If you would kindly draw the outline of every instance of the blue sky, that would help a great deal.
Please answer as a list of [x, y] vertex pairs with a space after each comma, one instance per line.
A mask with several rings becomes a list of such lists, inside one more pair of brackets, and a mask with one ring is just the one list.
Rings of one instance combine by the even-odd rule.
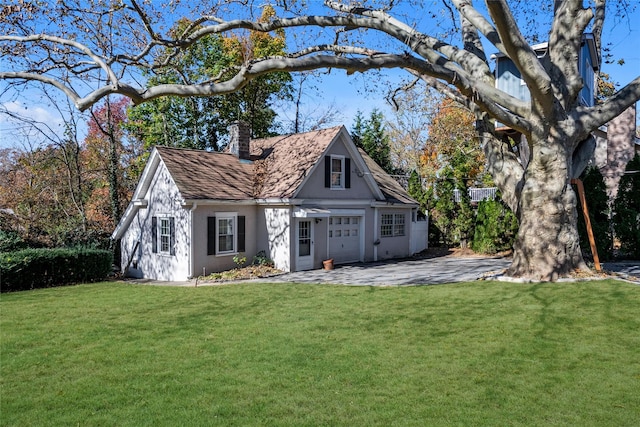
[[[388, 78], [383, 79], [372, 73], [347, 76], [345, 71], [333, 70], [328, 74], [323, 74], [318, 83], [318, 92], [309, 91], [303, 101], [307, 110], [318, 111], [332, 106], [340, 112], [340, 122], [350, 128], [357, 110], [361, 110], [366, 117], [373, 108], [379, 108], [388, 117], [391, 113], [390, 107], [384, 100], [384, 89], [389, 87], [390, 82], [398, 82], [407, 74], [400, 70], [387, 70], [382, 73]], [[640, 7], [636, 7], [632, 14], [623, 20], [611, 19], [607, 21], [603, 36], [604, 42], [610, 47], [613, 58], [624, 59], [624, 64], [603, 64], [602, 70], [610, 75], [613, 80], [621, 85], [627, 83], [640, 74]], [[14, 100], [8, 100], [3, 93], [0, 102], [5, 108], [25, 114], [48, 123], [54, 128], [60, 128], [61, 122], [54, 110], [39, 96], [37, 90], [31, 89], [26, 95]], [[15, 131], [0, 114], [0, 147], [20, 146], [22, 141]], [[427, 22], [429, 17], [411, 16], [419, 21]], [[283, 117], [283, 122], [288, 119]]]
[[[601, 70], [610, 75], [612, 80], [617, 83], [618, 89], [640, 75], [640, 6], [638, 6], [628, 18], [617, 22], [613, 19], [606, 21], [603, 37], [603, 43], [608, 44], [613, 58], [625, 60], [622, 65], [616, 62], [609, 64], [602, 64]], [[391, 113], [391, 108], [379, 93], [367, 93], [366, 86], [362, 84], [362, 79], [367, 80], [367, 75], [347, 76], [345, 71], [335, 70], [324, 79], [324, 101], [333, 102], [343, 111], [346, 119], [345, 123], [349, 129], [358, 108], [366, 114], [373, 108], [379, 108], [387, 115]], [[407, 74], [402, 71], [385, 71], [385, 74], [390, 76], [392, 81], [398, 81]]]

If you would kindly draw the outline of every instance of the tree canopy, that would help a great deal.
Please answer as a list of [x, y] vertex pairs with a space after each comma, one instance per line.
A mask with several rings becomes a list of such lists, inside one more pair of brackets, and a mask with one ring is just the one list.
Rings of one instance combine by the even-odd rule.
[[[285, 99], [291, 96], [291, 76], [283, 71], [258, 77], [236, 92], [224, 96], [204, 97], [184, 97], [172, 96], [156, 99], [132, 108], [129, 114], [128, 130], [142, 141], [146, 147], [157, 145], [204, 149], [219, 150], [225, 143], [228, 125], [233, 121], [242, 120], [249, 124], [253, 137], [265, 137], [274, 135], [276, 113], [271, 106], [274, 98]], [[274, 36], [266, 33], [252, 32], [246, 37], [235, 34], [224, 36], [218, 34], [206, 35], [176, 54], [169, 48], [164, 48], [162, 61], [165, 65], [155, 70], [147, 82], [149, 88], [162, 84], [188, 84], [232, 72], [230, 69], [256, 57], [284, 54], [285, 44], [283, 31], [277, 31]], [[183, 17], [169, 32], [174, 37], [188, 29], [194, 23]], [[268, 22], [274, 15], [273, 7], [265, 7], [258, 22]]]
[[[488, 168], [505, 201], [521, 221], [509, 274], [535, 279], [553, 280], [576, 269], [586, 269], [579, 247], [576, 225], [576, 198], [569, 182], [585, 168], [581, 160], [595, 147], [590, 132], [604, 124], [640, 99], [640, 75], [594, 106], [582, 103], [579, 95], [585, 83], [579, 71], [581, 45], [587, 32], [591, 33], [600, 61], [605, 18], [625, 12], [632, 4], [624, 0], [559, 0], [541, 4], [515, 0], [493, 0], [482, 3], [468, 0], [443, 0], [444, 13], [434, 13], [425, 2], [416, 6], [431, 14], [406, 13], [401, 2], [374, 2], [357, 3], [326, 0], [321, 10], [307, 2], [279, 2], [274, 18], [261, 22], [251, 2], [242, 7], [234, 2], [198, 3], [191, 12], [190, 24], [176, 35], [166, 31], [168, 13], [182, 12], [187, 5], [177, 1], [168, 6], [153, 2], [124, 1], [118, 3], [79, 0], [53, 3], [24, 2], [2, 7], [0, 18], [0, 52], [6, 60], [0, 78], [18, 85], [36, 82], [56, 87], [72, 100], [78, 109], [84, 110], [111, 94], [127, 95], [136, 105], [166, 96], [197, 97], [227, 94], [244, 89], [250, 82], [269, 73], [305, 71], [315, 69], [344, 69], [350, 74], [375, 70], [401, 69], [469, 109], [474, 114], [477, 138], [484, 148]], [[217, 34], [248, 33], [286, 32], [293, 45], [284, 55], [265, 51], [234, 64], [215, 76], [207, 75], [196, 81], [147, 85], [140, 71], [154, 72], [170, 64], [176, 57], [202, 39]], [[498, 88], [490, 56], [495, 53], [511, 60], [531, 96], [526, 101]], [[524, 163], [514, 154], [509, 143], [495, 132], [495, 120], [521, 135], [531, 151]], [[544, 54], [533, 45], [545, 41]], [[543, 13], [528, 13], [534, 9]]]

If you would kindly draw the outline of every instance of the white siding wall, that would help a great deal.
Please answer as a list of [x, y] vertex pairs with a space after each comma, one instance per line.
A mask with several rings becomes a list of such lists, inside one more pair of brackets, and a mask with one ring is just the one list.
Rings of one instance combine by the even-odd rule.
[[428, 234], [429, 220], [428, 216], [420, 221], [412, 221], [411, 228], [410, 236], [411, 246], [411, 255], [418, 253], [428, 248]]
[[283, 271], [291, 271], [292, 263], [292, 255], [294, 257], [292, 232], [291, 227], [291, 209], [287, 207], [263, 207], [259, 209], [258, 220], [258, 236], [257, 251], [265, 250], [270, 259], [274, 261], [275, 267]]
[[[124, 268], [137, 241], [140, 242], [132, 263], [129, 268], [129, 275], [133, 277], [147, 278], [155, 280], [178, 281], [187, 280], [189, 273], [188, 252], [190, 243], [189, 222], [189, 212], [180, 205], [178, 190], [163, 163], [161, 162], [146, 197], [149, 206], [138, 210], [131, 224], [122, 239], [122, 264]], [[153, 240], [152, 220], [154, 216], [159, 217], [166, 216], [174, 218], [175, 230], [175, 255], [171, 255], [152, 252]]]

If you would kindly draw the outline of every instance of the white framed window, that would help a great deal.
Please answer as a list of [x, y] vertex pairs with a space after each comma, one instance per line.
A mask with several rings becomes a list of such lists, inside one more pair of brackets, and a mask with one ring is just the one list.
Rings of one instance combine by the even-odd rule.
[[381, 214], [381, 226], [380, 233], [381, 237], [388, 237], [405, 236], [405, 214]]
[[405, 215], [403, 214], [394, 214], [393, 236], [404, 236], [405, 234]]
[[237, 213], [218, 213], [216, 216], [216, 254], [221, 255], [235, 253], [237, 252]]
[[237, 212], [220, 212], [215, 215], [207, 217], [207, 255], [218, 255], [225, 256], [232, 255], [246, 251], [246, 217], [242, 215], [238, 215]]
[[341, 189], [345, 188], [345, 158], [342, 156], [330, 156], [331, 164], [331, 176], [330, 180], [332, 189]]
[[393, 214], [382, 214], [381, 219], [381, 228], [380, 233], [381, 237], [389, 237], [393, 236]]
[[151, 237], [152, 243], [152, 253], [156, 253], [164, 255], [175, 255], [175, 218], [167, 215], [163, 215], [161, 216], [152, 216], [152, 223]]
[[160, 253], [169, 254], [171, 247], [171, 234], [170, 217], [162, 217], [158, 219], [160, 220], [159, 229]]

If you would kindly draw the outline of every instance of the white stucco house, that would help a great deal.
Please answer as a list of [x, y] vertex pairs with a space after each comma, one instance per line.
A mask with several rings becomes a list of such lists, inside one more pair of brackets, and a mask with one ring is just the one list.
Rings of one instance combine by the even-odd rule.
[[238, 122], [231, 127], [231, 139], [228, 152], [209, 152], [197, 150], [157, 147], [152, 152], [128, 207], [111, 238], [121, 241], [121, 264], [125, 275], [156, 280], [187, 280], [203, 274], [235, 268], [234, 256], [242, 253], [249, 261], [262, 250], [282, 271], [295, 271], [322, 267], [322, 261], [331, 258], [335, 264], [370, 261], [408, 256], [425, 248], [427, 244], [426, 224], [415, 221], [418, 204], [367, 155], [356, 147], [344, 126], [310, 132], [250, 141], [247, 125]]

